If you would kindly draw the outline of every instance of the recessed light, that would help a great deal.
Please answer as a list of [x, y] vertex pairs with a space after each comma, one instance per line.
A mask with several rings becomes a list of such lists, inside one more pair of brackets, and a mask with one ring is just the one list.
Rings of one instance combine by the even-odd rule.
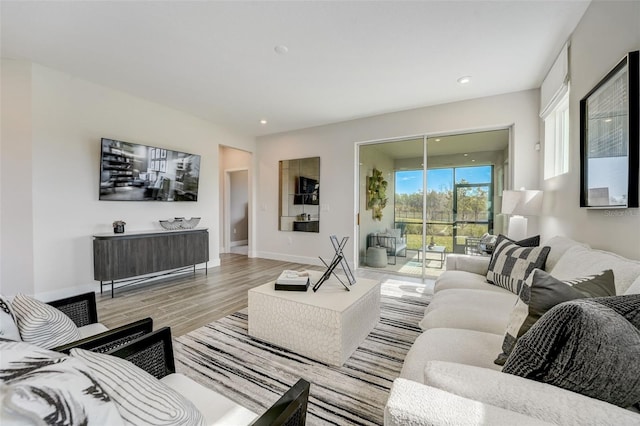
[[608, 118], [604, 120], [606, 122], [608, 122], [606, 123], [612, 122], [612, 119], [610, 118]]
[[436, 138], [438, 139], [435, 139], [436, 142], [438, 142], [442, 139]]
[[260, 123], [264, 125], [265, 124], [267, 124], [267, 120], [266, 119], [262, 119], [261, 121], [260, 119]]
[[467, 153], [462, 154], [466, 157], [470, 154]]
[[283, 45], [278, 45], [274, 47], [274, 51], [278, 54], [280, 55], [284, 55], [288, 53], [288, 47]]
[[473, 159], [472, 158], [471, 162], [475, 162], [477, 160]]
[[463, 85], [467, 84], [471, 82], [471, 76], [463, 76], [457, 79], [457, 81], [458, 83]]

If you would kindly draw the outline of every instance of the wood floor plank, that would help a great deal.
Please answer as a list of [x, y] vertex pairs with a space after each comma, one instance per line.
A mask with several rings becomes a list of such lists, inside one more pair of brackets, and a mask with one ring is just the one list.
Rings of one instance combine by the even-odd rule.
[[[135, 285], [116, 290], [116, 296], [112, 299], [109, 290], [97, 296], [99, 320], [110, 329], [143, 318], [150, 317], [154, 318], [154, 330], [167, 325], [171, 327], [173, 336], [180, 336], [241, 309], [247, 306], [247, 290], [273, 280], [285, 269], [298, 270], [323, 270], [317, 266], [259, 258], [249, 258], [243, 255], [233, 254], [221, 254], [221, 265], [208, 269], [207, 274], [202, 270], [162, 279], [152, 283]], [[355, 276], [383, 280], [389, 277], [398, 279], [398, 275], [391, 275], [367, 269], [358, 269]], [[419, 279], [402, 277], [403, 280], [419, 282]]]

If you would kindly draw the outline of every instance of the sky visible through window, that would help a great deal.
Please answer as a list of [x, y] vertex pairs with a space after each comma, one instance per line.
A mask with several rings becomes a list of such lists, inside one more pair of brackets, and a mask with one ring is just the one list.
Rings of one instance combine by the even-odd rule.
[[[413, 170], [409, 171], [396, 171], [396, 193], [401, 194], [412, 194], [422, 191], [423, 183], [423, 174], [422, 170]], [[447, 191], [453, 189], [453, 168], [444, 168], [440, 169], [429, 169], [427, 172], [427, 185], [428, 191]], [[459, 183], [463, 178], [466, 182], [473, 183], [487, 183], [491, 182], [491, 166], [477, 166], [475, 167], [464, 167], [456, 168], [456, 179]]]

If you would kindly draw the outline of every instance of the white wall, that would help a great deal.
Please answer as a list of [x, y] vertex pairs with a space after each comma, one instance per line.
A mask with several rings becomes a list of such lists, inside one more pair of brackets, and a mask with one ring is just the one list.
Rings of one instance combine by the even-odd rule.
[[17, 61], [3, 61], [1, 69], [2, 88], [1, 93], [1, 119], [2, 126], [0, 140], [0, 293], [7, 295], [15, 294], [19, 291], [33, 294], [34, 284], [33, 257], [33, 234], [32, 211], [33, 205], [31, 197], [32, 179], [31, 112], [31, 64]]
[[640, 259], [640, 209], [606, 210], [583, 209], [579, 207], [580, 180], [579, 125], [579, 102], [608, 71], [628, 52], [640, 49], [640, 2], [608, 2], [592, 2], [573, 34], [571, 38], [570, 57], [570, 154], [569, 173], [542, 182], [545, 193], [544, 205], [545, 215], [541, 220], [542, 238], [559, 234], [568, 236], [601, 249], [609, 250], [633, 259]]
[[[31, 148], [32, 187], [25, 192], [33, 204], [32, 237], [33, 257], [24, 262], [32, 268], [33, 284], [22, 280], [24, 273], [3, 274], [3, 281], [13, 283], [12, 289], [32, 293], [45, 300], [67, 294], [75, 294], [82, 290], [99, 288], [93, 279], [92, 234], [112, 231], [112, 222], [118, 219], [125, 220], [127, 232], [160, 228], [157, 220], [179, 216], [202, 216], [200, 226], [210, 228], [210, 267], [219, 264], [218, 237], [219, 199], [218, 145], [223, 144], [253, 151], [255, 140], [240, 136], [213, 124], [178, 111], [76, 78], [64, 73], [34, 64], [30, 67], [31, 92], [16, 92], [10, 102], [29, 95], [32, 103], [31, 118], [20, 124], [20, 131], [26, 134], [31, 130], [31, 140], [8, 141], [13, 151], [21, 141]], [[116, 202], [98, 201], [99, 158], [101, 136], [182, 151], [202, 155], [198, 202]], [[2, 248], [22, 244], [30, 229], [26, 218], [25, 233], [2, 233]], [[13, 194], [6, 192], [7, 185], [2, 184], [2, 216], [17, 216], [26, 208], [3, 202]], [[2, 87], [12, 87], [18, 81], [29, 77], [26, 69], [19, 75], [2, 75]], [[23, 263], [20, 254], [3, 250], [3, 264]], [[18, 157], [4, 159], [6, 150], [3, 141], [3, 161], [19, 161]]]
[[[393, 113], [324, 126], [257, 138], [256, 150], [258, 161], [256, 172], [258, 210], [256, 215], [257, 253], [261, 257], [317, 263], [316, 255], [329, 256], [332, 252], [328, 235], [350, 236], [350, 242], [345, 250], [351, 263], [355, 257], [353, 245], [356, 208], [355, 204], [355, 143], [360, 142], [428, 134], [449, 134], [463, 131], [513, 127], [514, 149], [512, 153], [514, 176], [514, 187], [538, 188], [539, 180], [539, 152], [534, 150], [535, 143], [539, 141], [539, 90], [520, 92]], [[320, 233], [295, 233], [278, 231], [278, 161], [284, 159], [310, 157], [321, 156], [321, 214]]]

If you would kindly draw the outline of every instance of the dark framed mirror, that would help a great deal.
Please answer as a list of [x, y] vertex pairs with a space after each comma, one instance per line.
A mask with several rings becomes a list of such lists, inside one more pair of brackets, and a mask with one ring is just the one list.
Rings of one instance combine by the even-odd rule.
[[639, 51], [633, 51], [624, 57], [580, 102], [580, 123], [581, 183], [580, 206], [590, 208], [626, 208], [639, 206], [639, 167], [640, 145], [640, 96]]
[[287, 160], [280, 160], [279, 165], [279, 231], [310, 232], [319, 232], [320, 214], [320, 157], [312, 157]]

